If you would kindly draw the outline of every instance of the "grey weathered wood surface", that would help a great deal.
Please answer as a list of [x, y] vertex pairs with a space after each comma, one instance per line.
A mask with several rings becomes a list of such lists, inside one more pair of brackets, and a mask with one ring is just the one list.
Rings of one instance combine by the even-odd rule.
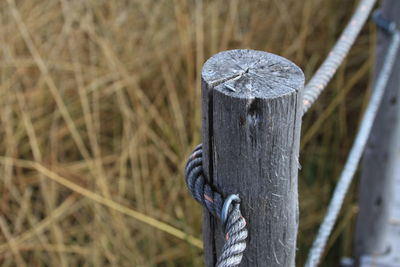
[[[400, 148], [400, 55], [398, 54], [386, 91], [375, 121], [364, 156], [359, 192], [359, 200], [360, 210], [357, 220], [355, 242], [355, 252], [357, 261], [364, 255], [362, 266], [371, 266], [372, 261], [377, 266], [400, 266]], [[379, 29], [377, 52], [376, 57], [375, 76], [379, 73], [390, 41], [390, 35]], [[396, 22], [400, 26], [400, 0], [383, 0], [382, 5], [383, 17]]]
[[[300, 68], [284, 58], [265, 52], [250, 50], [232, 50], [216, 54], [204, 64], [202, 72], [203, 141], [204, 154], [203, 166], [206, 177], [211, 185], [225, 196], [233, 193], [238, 194], [242, 201], [241, 210], [248, 224], [249, 235], [243, 261], [240, 266], [294, 266], [298, 220], [298, 196], [297, 187], [298, 161], [302, 106], [302, 93], [304, 85], [304, 75]], [[214, 266], [224, 243], [223, 232], [219, 221], [211, 216], [205, 211], [203, 228], [206, 266]]]

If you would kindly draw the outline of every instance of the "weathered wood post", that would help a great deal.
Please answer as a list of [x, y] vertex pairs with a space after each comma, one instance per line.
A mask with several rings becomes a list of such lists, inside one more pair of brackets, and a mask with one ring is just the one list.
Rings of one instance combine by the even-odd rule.
[[[203, 130], [203, 166], [205, 175], [211, 185], [225, 197], [230, 194], [239, 194], [242, 201], [241, 209], [248, 225], [249, 235], [243, 261], [240, 266], [294, 266], [298, 223], [298, 199], [297, 184], [299, 144], [302, 110], [302, 93], [304, 85], [304, 76], [302, 70], [287, 59], [265, 52], [250, 50], [232, 50], [216, 54], [204, 64], [202, 72]], [[223, 232], [219, 221], [211, 216], [205, 211], [203, 230], [204, 234], [206, 266], [214, 266], [224, 243]]]
[[[360, 266], [381, 266], [400, 267], [400, 261], [400, 85], [400, 53], [398, 52], [396, 61], [389, 79], [384, 97], [379, 109], [368, 143], [364, 156], [359, 193], [359, 214], [357, 219], [355, 243], [355, 254]], [[375, 72], [375, 77], [379, 74], [392, 36], [383, 30], [379, 30]], [[400, 27], [400, 0], [383, 0], [381, 9], [383, 18], [393, 21]]]

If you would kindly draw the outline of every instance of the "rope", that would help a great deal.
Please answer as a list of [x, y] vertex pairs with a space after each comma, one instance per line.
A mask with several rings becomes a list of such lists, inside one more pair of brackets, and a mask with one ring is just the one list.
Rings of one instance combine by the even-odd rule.
[[377, 0], [362, 0], [356, 10], [350, 21], [326, 59], [308, 83], [305, 88], [303, 102], [303, 112], [306, 113], [327, 85], [334, 75], [348, 53], [356, 38], [360, 32], [368, 17], [376, 1]]
[[216, 265], [218, 267], [231, 267], [238, 266], [242, 260], [243, 254], [246, 248], [246, 240], [248, 233], [245, 220], [241, 214], [240, 207], [240, 198], [236, 195], [230, 195], [225, 200], [220, 193], [214, 190], [206, 181], [203, 173], [202, 160], [202, 144], [199, 144], [194, 150], [189, 158], [185, 168], [186, 183], [188, 188], [195, 200], [202, 204], [215, 217], [216, 217], [222, 221], [225, 239], [226, 240], [219, 258]]
[[[318, 265], [330, 234], [336, 221], [345, 197], [355, 173], [366, 143], [389, 77], [400, 42], [400, 35], [398, 31], [394, 31], [392, 26], [381, 20], [382, 25], [394, 32], [394, 36], [385, 59], [386, 62], [378, 78], [376, 87], [363, 119], [358, 133], [339, 181], [336, 187], [326, 215], [308, 256], [305, 267], [313, 267]], [[246, 247], [246, 240], [248, 233], [245, 220], [242, 216], [240, 210], [240, 200], [229, 202], [231, 195], [225, 201], [220, 193], [214, 190], [207, 184], [203, 175], [202, 162], [202, 146], [200, 143], [192, 153], [185, 168], [186, 180], [187, 185], [193, 197], [206, 208], [214, 216], [222, 220], [226, 240], [216, 266], [221, 267], [239, 266]], [[377, 0], [361, 0], [353, 16], [328, 56], [305, 87], [303, 102], [303, 113], [306, 113], [328, 84], [350, 50], [367, 19], [374, 5]]]
[[317, 236], [309, 253], [305, 267], [312, 267], [317, 266], [320, 261], [323, 252], [334, 225], [336, 221], [344, 200], [346, 194], [352, 181], [363, 152], [365, 148], [378, 109], [384, 94], [386, 86], [392, 70], [396, 57], [400, 42], [400, 31], [395, 31], [387, 53], [385, 57], [383, 67], [378, 76], [375, 88], [372, 96], [362, 120], [361, 125], [345, 165], [338, 183], [333, 194], [327, 213], [319, 229]]

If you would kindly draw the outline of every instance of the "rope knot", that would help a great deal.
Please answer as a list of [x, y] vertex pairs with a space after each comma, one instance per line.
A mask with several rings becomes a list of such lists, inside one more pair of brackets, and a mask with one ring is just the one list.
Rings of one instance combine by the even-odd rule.
[[231, 267], [238, 266], [242, 260], [244, 252], [246, 248], [246, 240], [248, 233], [246, 226], [246, 222], [240, 211], [240, 199], [238, 195], [234, 194], [229, 195], [225, 200], [220, 193], [212, 189], [212, 188], [207, 182], [204, 177], [202, 163], [202, 144], [199, 144], [194, 150], [190, 156], [185, 168], [186, 184], [194, 199], [203, 205], [214, 216], [220, 219], [223, 226], [226, 241], [224, 245], [216, 266], [221, 267]]

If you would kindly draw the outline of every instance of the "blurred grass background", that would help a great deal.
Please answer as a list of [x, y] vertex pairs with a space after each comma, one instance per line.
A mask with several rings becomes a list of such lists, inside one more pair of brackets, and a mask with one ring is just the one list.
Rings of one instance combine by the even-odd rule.
[[[0, 3], [0, 266], [202, 266], [201, 233], [201, 208], [189, 195], [184, 185], [183, 168], [186, 158], [194, 146], [200, 142], [200, 71], [205, 60], [218, 51], [236, 48], [251, 48], [279, 54], [297, 63], [309, 78], [328, 53], [355, 8], [356, 1], [338, 0], [253, 0], [208, 1], [194, 0], [124, 0], [113, 1], [97, 0], [7, 0]], [[323, 216], [352, 141], [364, 106], [369, 95], [369, 84], [373, 60], [375, 32], [373, 24], [368, 23], [347, 59], [319, 101], [304, 118], [301, 153], [301, 169], [299, 178], [301, 210], [297, 262], [302, 265]], [[330, 240], [322, 266], [337, 266], [341, 256], [351, 256], [354, 219], [357, 213], [355, 185], [347, 199], [337, 226]]]

